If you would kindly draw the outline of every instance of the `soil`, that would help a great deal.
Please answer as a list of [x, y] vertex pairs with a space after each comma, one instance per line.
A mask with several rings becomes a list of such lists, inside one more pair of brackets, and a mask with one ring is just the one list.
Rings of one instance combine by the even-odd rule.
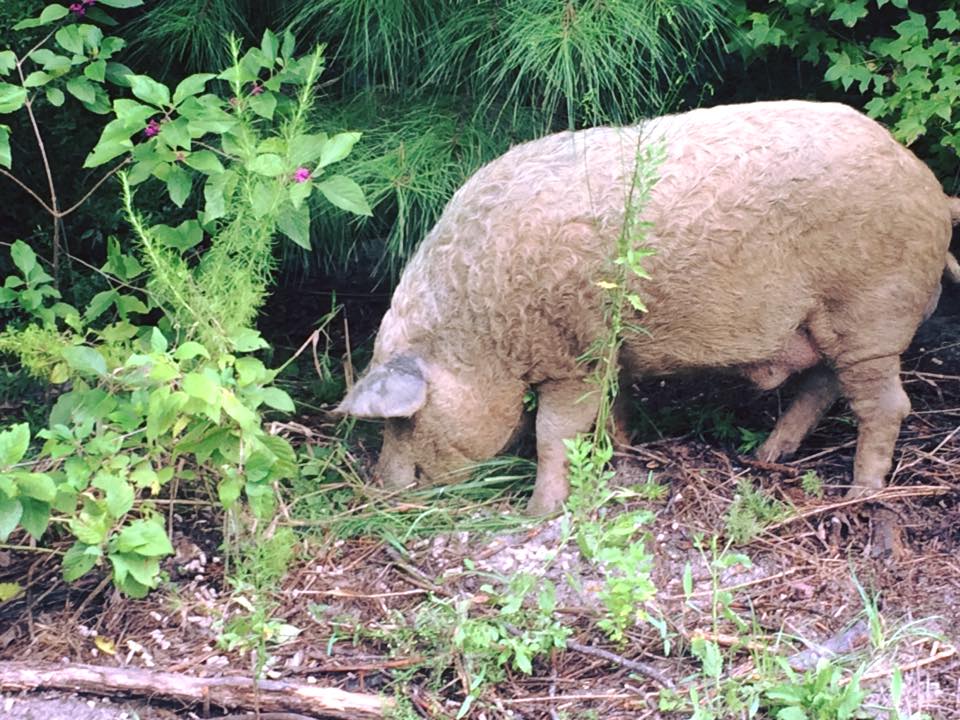
[[[572, 545], [553, 557], [564, 525], [555, 519], [494, 536], [454, 531], [397, 543], [365, 536], [342, 539], [322, 532], [307, 543], [277, 593], [283, 604], [274, 615], [301, 630], [297, 638], [274, 649], [265, 675], [375, 694], [397, 683], [419, 717], [454, 717], [464, 698], [464, 670], [454, 662], [439, 687], [406, 668], [424, 661], [415, 642], [402, 642], [403, 631], [428, 595], [485, 608], [489, 600], [480, 585], [527, 571], [552, 580], [558, 587], [558, 614], [581, 646], [606, 649], [622, 660], [642, 660], [682, 689], [695, 680], [699, 665], [690, 654], [690, 643], [703, 636], [723, 644], [746, 632], [731, 622], [732, 615], [749, 619], [764, 637], [780, 639], [766, 651], [798, 668], [811, 667], [822, 654], [854, 652], [867, 664], [863, 681], [874, 707], [889, 705], [893, 670], [902, 672], [902, 717], [960, 718], [960, 425], [960, 316], [938, 316], [925, 324], [903, 362], [903, 378], [915, 410], [903, 424], [889, 490], [881, 504], [844, 501], [843, 487], [850, 482], [855, 432], [847, 406], [839, 404], [789, 463], [764, 465], [737, 451], [748, 430], [768, 430], [791, 391], [759, 395], [738, 381], [723, 378], [658, 380], [635, 387], [643, 438], [618, 456], [616, 483], [628, 487], [649, 477], [669, 490], [660, 501], [632, 499], [624, 507], [652, 512], [647, 541], [656, 558], [652, 573], [659, 593], [649, 609], [666, 619], [673, 642], [668, 655], [658, 630], [648, 623], [632, 628], [624, 645], [613, 646], [596, 626], [604, 569], [586, 561]], [[251, 655], [222, 649], [216, 642], [221, 621], [242, 609], [225, 589], [219, 515], [207, 505], [183, 504], [175, 515], [177, 555], [167, 566], [172, 582], [142, 601], [125, 600], [94, 574], [68, 587], [61, 582], [56, 555], [0, 549], [0, 582], [22, 582], [28, 592], [0, 605], [0, 660], [94, 663], [117, 667], [134, 666], [212, 677], [250, 672]], [[674, 718], [656, 708], [657, 683], [617, 661], [570, 649], [535, 662], [531, 676], [515, 671], [483, 695], [471, 718]], [[731, 592], [730, 616], [712, 622], [713, 581], [699, 537], [728, 536], [726, 520], [745, 479], [794, 510], [731, 551], [749, 556], [750, 566], [734, 565], [719, 576], [719, 585]], [[199, 717], [202, 711], [139, 698], [136, 705], [46, 694], [0, 696], [0, 717], [25, 720]], [[323, 415], [301, 419], [302, 439], [330, 436], [333, 421]], [[755, 654], [740, 646], [725, 676], [751, 676]], [[876, 599], [883, 641], [871, 643], [863, 596]], [[521, 511], [504, 503], [463, 508], [463, 517]], [[803, 491], [812, 471], [824, 482], [822, 498]], [[892, 525], [898, 530], [891, 543], [881, 532]], [[685, 572], [693, 586], [684, 590]]]

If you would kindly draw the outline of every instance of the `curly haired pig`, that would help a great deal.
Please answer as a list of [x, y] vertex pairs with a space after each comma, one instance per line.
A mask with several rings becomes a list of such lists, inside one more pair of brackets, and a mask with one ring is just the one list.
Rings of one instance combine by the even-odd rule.
[[501, 452], [520, 424], [525, 390], [537, 388], [536, 438], [538, 469], [529, 512], [557, 511], [568, 495], [563, 440], [590, 429], [598, 407], [597, 393], [585, 380], [592, 370], [577, 360], [603, 331], [602, 288], [623, 222], [639, 143], [665, 142], [666, 158], [642, 218], [653, 224], [645, 243], [656, 251], [645, 263], [652, 280], [636, 280], [636, 289], [650, 311], [633, 319], [648, 331], [627, 336], [619, 359], [626, 378], [701, 369], [732, 369], [766, 390], [803, 371], [799, 393], [758, 453], [769, 462], [793, 452], [840, 393], [848, 399], [859, 422], [852, 491], [880, 489], [891, 464], [895, 441], [910, 404], [899, 379], [900, 359], [921, 321], [935, 308], [948, 255], [952, 219], [960, 219], [960, 201], [947, 197], [933, 173], [877, 123], [844, 105], [788, 101], [716, 107], [651, 120], [640, 126], [559, 133], [518, 146], [477, 171], [455, 195], [406, 268], [380, 327], [371, 364], [337, 409], [359, 417], [387, 419], [377, 473], [391, 487], [437, 478]]

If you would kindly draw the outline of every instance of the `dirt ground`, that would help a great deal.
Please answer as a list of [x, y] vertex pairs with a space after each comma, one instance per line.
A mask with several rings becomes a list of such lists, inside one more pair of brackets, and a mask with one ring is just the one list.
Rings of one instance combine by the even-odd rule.
[[[415, 617], [415, 607], [431, 594], [448, 598], [480, 598], [478, 572], [508, 577], [522, 571], [540, 573], [558, 585], [558, 613], [584, 651], [569, 649], [535, 664], [532, 676], [516, 672], [484, 695], [482, 718], [646, 718], [667, 717], [656, 708], [657, 683], [618, 662], [589, 651], [603, 647], [622, 660], [641, 661], [682, 688], [698, 669], [686, 649], [691, 639], [708, 636], [723, 645], [727, 640], [711, 620], [712, 576], [696, 538], [726, 533], [725, 521], [744, 477], [796, 510], [735, 550], [751, 557], [751, 567], [734, 566], [718, 579], [732, 594], [731, 611], [749, 618], [769, 637], [782, 632], [785, 644], [771, 651], [801, 666], [827, 649], [867, 653], [866, 683], [878, 705], [887, 701], [894, 668], [903, 673], [903, 708], [939, 719], [960, 718], [960, 424], [960, 316], [938, 317], [922, 328], [903, 364], [903, 379], [915, 409], [902, 428], [889, 489], [878, 506], [846, 501], [841, 490], [850, 480], [855, 432], [847, 407], [839, 404], [791, 462], [773, 465], [755, 462], [735, 449], [743, 437], [724, 440], [717, 427], [693, 428], [688, 408], [731, 408], [714, 423], [767, 431], [789, 392], [758, 395], [739, 382], [713, 379], [656, 381], [635, 388], [641, 414], [682, 430], [634, 445], [618, 459], [617, 482], [627, 484], [651, 477], [670, 488], [666, 498], [646, 504], [653, 514], [648, 540], [655, 557], [656, 604], [678, 642], [668, 656], [656, 628], [645, 624], [632, 629], [624, 646], [611, 646], [597, 627], [597, 593], [605, 574], [571, 547], [552, 558], [562, 527], [557, 519], [494, 537], [454, 532], [409, 541], [402, 557], [390, 543], [370, 537], [312, 543], [283, 583], [281, 619], [301, 629], [298, 638], [275, 649], [265, 675], [374, 694], [390, 685], [402, 670], [422, 660], [413, 646], [405, 656], [364, 627], [387, 635]], [[61, 584], [56, 556], [0, 549], [0, 582], [27, 582], [28, 593], [0, 605], [0, 660], [95, 663], [115, 667], [144, 667], [208, 677], [249, 672], [251, 658], [217, 647], [217, 619], [233, 612], [223, 586], [225, 568], [218, 549], [219, 521], [212, 509], [189, 510], [190, 537], [180, 537], [177, 558], [169, 564], [172, 585], [140, 602], [122, 599], [100, 577], [90, 576], [70, 587]], [[140, 698], [136, 707], [67, 696], [0, 696], [0, 718], [84, 719], [202, 717], [202, 710]], [[447, 687], [434, 689], [413, 675], [402, 686], [412, 706], [421, 717], [454, 717], [463, 698], [462, 679], [453, 667]], [[876, 598], [889, 648], [870, 652], [861, 590]], [[901, 535], [878, 557], [878, 525], [892, 517]], [[754, 669], [750, 648], [742, 648], [727, 673], [748, 676]], [[809, 470], [825, 481], [822, 499], [800, 489]], [[693, 594], [683, 592], [683, 574], [690, 567]], [[676, 408], [674, 422], [664, 408]]]

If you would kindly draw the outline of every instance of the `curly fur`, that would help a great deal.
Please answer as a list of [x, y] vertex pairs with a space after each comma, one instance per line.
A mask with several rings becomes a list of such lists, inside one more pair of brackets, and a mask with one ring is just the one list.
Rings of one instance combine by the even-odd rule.
[[[843, 105], [787, 101], [718, 107], [655, 119], [634, 127], [560, 133], [517, 146], [473, 175], [454, 197], [405, 270], [376, 339], [373, 368], [399, 355], [416, 356], [425, 367], [426, 402], [412, 417], [388, 421], [380, 469], [387, 479], [406, 485], [418, 470], [429, 477], [498, 452], [517, 426], [525, 387], [557, 388], [572, 382], [582, 396], [587, 369], [577, 360], [602, 330], [601, 294], [595, 281], [602, 279], [622, 226], [638, 143], [665, 142], [666, 158], [643, 218], [654, 224], [646, 243], [657, 251], [645, 264], [653, 279], [635, 285], [650, 312], [634, 319], [649, 332], [628, 337], [621, 360], [628, 374], [646, 375], [705, 368], [731, 368], [765, 388], [777, 386], [791, 374], [821, 364], [838, 375], [840, 388], [866, 416], [876, 412], [886, 437], [894, 417], [905, 415], [899, 384], [884, 359], [899, 357], [936, 297], [947, 261], [952, 219], [960, 218], [960, 201], [946, 197], [932, 172], [877, 123]], [[589, 412], [570, 406], [571, 392], [554, 393], [565, 400], [540, 406], [538, 424], [539, 469], [533, 509], [552, 510], [566, 493], [559, 437], [589, 427]], [[893, 453], [861, 417], [861, 446], [873, 448], [856, 484], [874, 486], [884, 465], [872, 456]], [[347, 413], [364, 390], [362, 379], [340, 407]]]

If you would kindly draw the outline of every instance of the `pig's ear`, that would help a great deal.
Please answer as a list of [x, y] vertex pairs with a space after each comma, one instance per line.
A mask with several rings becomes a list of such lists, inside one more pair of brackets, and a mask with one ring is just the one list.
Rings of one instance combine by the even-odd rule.
[[372, 366], [354, 386], [335, 410], [339, 413], [367, 418], [409, 417], [422, 407], [426, 400], [427, 384], [421, 369], [421, 362], [412, 355], [398, 355], [380, 365]]

